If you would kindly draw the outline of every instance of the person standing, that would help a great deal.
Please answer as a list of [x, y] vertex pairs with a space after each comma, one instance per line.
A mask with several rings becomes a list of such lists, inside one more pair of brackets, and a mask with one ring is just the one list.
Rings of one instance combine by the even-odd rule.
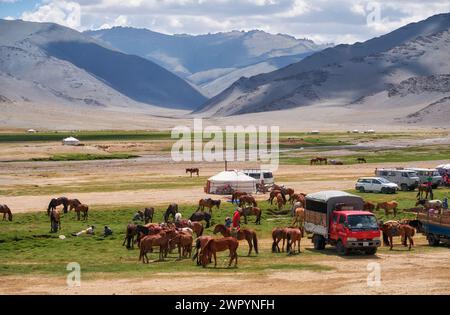
[[240, 212], [240, 208], [236, 208], [236, 209], [233, 215], [232, 223], [231, 236], [235, 238], [237, 238], [237, 235], [240, 229], [240, 218], [241, 214]]

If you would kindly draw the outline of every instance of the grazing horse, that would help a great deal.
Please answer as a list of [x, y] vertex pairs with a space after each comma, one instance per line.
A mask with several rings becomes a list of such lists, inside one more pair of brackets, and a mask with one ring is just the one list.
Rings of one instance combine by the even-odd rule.
[[[253, 248], [255, 249], [256, 254], [258, 254], [258, 241], [256, 233], [255, 230], [243, 228], [245, 229], [240, 229], [237, 233], [237, 240], [246, 240], [248, 244], [249, 248], [248, 256], [250, 256]], [[213, 233], [215, 234], [220, 233], [225, 237], [231, 237], [231, 233], [230, 229], [227, 229], [224, 224], [219, 224], [215, 226]]]
[[[419, 200], [422, 199], [428, 199], [428, 197], [429, 195], [431, 199], [434, 199], [434, 195], [433, 192], [432, 187], [426, 184], [420, 184], [418, 188], [418, 192], [416, 196]], [[423, 196], [425, 193], [425, 198], [423, 198]]]
[[254, 197], [249, 195], [245, 195], [240, 197], [239, 198], [239, 207], [242, 207], [246, 205], [250, 205], [254, 207], [257, 207], [257, 203]]
[[174, 238], [172, 238], [169, 242], [168, 247], [171, 248], [176, 245], [178, 247], [179, 259], [188, 255], [190, 259], [192, 252], [192, 247], [193, 239], [192, 235], [182, 232], [177, 232]]
[[126, 229], [126, 233], [122, 246], [124, 246], [126, 242], [127, 246], [126, 247], [127, 249], [134, 248], [134, 244], [135, 240], [134, 240], [137, 235], [137, 225], [133, 224], [129, 223], [131, 224], [128, 224]]
[[279, 211], [283, 209], [283, 208], [286, 204], [286, 200], [282, 197], [282, 194], [277, 194], [276, 196], [278, 208]]
[[237, 262], [238, 258], [237, 250], [239, 243], [235, 238], [231, 237], [225, 237], [221, 239], [212, 239], [208, 240], [203, 250], [205, 252], [202, 256], [202, 266], [205, 267], [209, 262], [211, 257], [214, 257], [214, 267], [217, 267], [217, 260], [216, 253], [221, 251], [230, 250], [230, 255], [229, 268], [234, 260], [235, 260], [235, 267], [237, 266]]
[[286, 203], [286, 200], [287, 202], [286, 197], [283, 191], [284, 190], [279, 189], [275, 190], [272, 190], [270, 193], [269, 199], [267, 200], [272, 206], [273, 200], [276, 196], [280, 194]]
[[204, 229], [203, 224], [200, 222], [193, 222], [189, 220], [182, 220], [180, 221], [175, 223], [176, 227], [179, 228], [190, 228], [196, 235], [198, 237], [202, 236]]
[[158, 234], [145, 236], [140, 243], [140, 251], [139, 262], [141, 259], [143, 263], [149, 263], [149, 260], [147, 256], [147, 252], [152, 252], [154, 246], [160, 246], [159, 256], [159, 260], [163, 262], [166, 251], [167, 253], [168, 245], [170, 240], [175, 234], [175, 230], [169, 230], [167, 231], [162, 231]]
[[48, 206], [47, 213], [49, 216], [51, 210], [55, 210], [57, 206], [62, 205], [63, 205], [64, 209], [63, 207], [64, 214], [68, 212], [68, 198], [64, 197], [61, 197], [57, 198], [52, 198]]
[[213, 239], [213, 237], [209, 236], [202, 236], [198, 238], [197, 238], [195, 247], [196, 249], [196, 251], [192, 258], [192, 260], [196, 260], [197, 265], [200, 265], [202, 260], [203, 252], [204, 248], [209, 240]]
[[373, 202], [367, 201], [365, 203], [364, 201], [363, 209], [364, 211], [368, 211], [373, 213], [375, 209], [376, 205]]
[[363, 157], [358, 157], [357, 160], [358, 163], [367, 163], [367, 160]]
[[88, 217], [88, 214], [89, 206], [85, 204], [81, 204], [75, 207], [75, 211], [77, 216], [77, 220], [80, 221], [80, 214], [83, 213], [83, 220], [86, 221], [87, 221]]
[[80, 205], [82, 203], [77, 199], [68, 199], [69, 212], [70, 211], [71, 211], [76, 208], [76, 206]]
[[0, 213], [3, 213], [3, 221], [6, 220], [6, 216], [8, 216], [8, 220], [11, 221], [12, 221], [12, 213], [8, 206], [6, 205], [4, 205], [0, 204]]
[[186, 170], [186, 174], [189, 173], [190, 173], [191, 178], [193, 174], [197, 174], [195, 175], [199, 176], [199, 169], [197, 168], [187, 168]]
[[443, 204], [441, 200], [431, 200], [421, 199], [417, 201], [415, 205], [416, 207], [420, 205], [421, 205], [427, 210], [431, 209], [440, 210], [442, 209]]
[[344, 165], [344, 162], [340, 160], [331, 160], [330, 163], [332, 165]]
[[297, 244], [298, 253], [300, 253], [300, 244], [303, 233], [303, 229], [301, 228], [287, 228], [286, 231], [286, 236], [287, 244], [286, 253], [291, 254], [295, 253], [295, 245]]
[[234, 203], [238, 201], [241, 196], [248, 195], [248, 193], [247, 192], [243, 192], [237, 191], [233, 193], [232, 196], [231, 202]]
[[59, 211], [55, 209], [52, 209], [50, 212], [50, 218], [51, 228], [50, 232], [52, 233], [56, 233], [57, 231], [61, 229], [61, 216]]
[[302, 193], [298, 193], [300, 194], [295, 193], [289, 201], [292, 203], [290, 204], [294, 204], [294, 202], [298, 202], [302, 203], [303, 206], [305, 206], [305, 201], [306, 194]]
[[310, 165], [317, 165], [319, 162], [320, 161], [316, 158], [312, 158], [310, 161]]
[[204, 220], [206, 223], [206, 228], [209, 228], [211, 220], [211, 214], [207, 212], [203, 212], [199, 211], [194, 213], [193, 213], [189, 219], [192, 222], [199, 222]]
[[328, 160], [329, 159], [325, 158], [318, 157], [316, 158], [319, 163], [322, 164], [322, 162], [325, 163], [326, 166], [328, 164]]
[[377, 212], [380, 208], [383, 209], [384, 209], [386, 217], [387, 216], [388, 216], [390, 212], [390, 210], [393, 210], [394, 217], [396, 217], [397, 213], [398, 203], [395, 201], [389, 201], [391, 202], [386, 202], [378, 203], [376, 207]]
[[172, 216], [175, 221], [175, 216], [177, 212], [178, 214], [178, 205], [175, 203], [173, 203], [169, 205], [164, 215], [164, 222], [169, 222], [169, 217]]
[[409, 251], [414, 244], [413, 236], [415, 235], [415, 228], [407, 224], [402, 224], [399, 222], [394, 221], [390, 221], [385, 223], [381, 225], [381, 229], [383, 233], [383, 241], [386, 246], [390, 246], [390, 250], [394, 249], [393, 248], [393, 236], [402, 236], [403, 244], [406, 248], [407, 244], [408, 239], [409, 241]]
[[288, 195], [289, 197], [288, 201], [291, 201], [295, 192], [294, 189], [290, 188], [284, 188], [286, 189], [282, 189], [282, 191], [284, 195]]
[[283, 242], [281, 250], [282, 251], [284, 252], [284, 249], [286, 237], [287, 228], [274, 228], [272, 231], [272, 237], [273, 241], [272, 246], [272, 251], [273, 253], [278, 252], [280, 252], [279, 242], [282, 240], [283, 240]]
[[303, 228], [305, 219], [305, 209], [302, 207], [297, 207], [295, 210], [294, 220], [293, 221], [291, 225], [293, 226], [297, 226]]
[[136, 242], [138, 245], [139, 248], [140, 246], [140, 242], [143, 237], [150, 235], [155, 235], [163, 231], [163, 227], [157, 224], [148, 224], [144, 226], [140, 225], [136, 225]]
[[252, 215], [256, 216], [256, 219], [255, 224], [261, 224], [261, 219], [262, 211], [260, 208], [256, 207], [247, 207], [240, 210], [242, 216], [243, 214], [245, 224], [247, 224], [247, 216], [251, 216]]
[[153, 207], [148, 207], [150, 208], [145, 208], [144, 213], [144, 223], [146, 224], [151, 223], [153, 222], [153, 218], [155, 210]]
[[212, 213], [212, 209], [215, 205], [217, 208], [218, 209], [220, 209], [221, 200], [214, 200], [210, 198], [206, 198], [208, 199], [200, 199], [198, 203], [198, 206], [197, 211], [202, 210], [203, 212], [205, 207], [208, 208], [210, 213]]

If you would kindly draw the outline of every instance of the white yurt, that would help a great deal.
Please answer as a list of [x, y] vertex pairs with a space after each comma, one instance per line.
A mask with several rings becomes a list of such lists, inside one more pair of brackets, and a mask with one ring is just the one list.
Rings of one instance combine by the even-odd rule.
[[80, 144], [80, 141], [77, 139], [73, 137], [69, 137], [62, 140], [62, 142], [63, 145], [69, 145], [76, 146]]
[[233, 190], [238, 191], [250, 193], [256, 193], [256, 185], [257, 181], [253, 178], [239, 171], [223, 171], [209, 178], [206, 185], [205, 190], [206, 193], [215, 194], [220, 194], [224, 193], [226, 187], [230, 186]]

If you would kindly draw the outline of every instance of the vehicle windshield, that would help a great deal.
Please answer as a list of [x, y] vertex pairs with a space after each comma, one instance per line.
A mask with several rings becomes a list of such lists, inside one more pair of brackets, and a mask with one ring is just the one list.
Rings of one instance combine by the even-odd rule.
[[374, 215], [352, 215], [347, 217], [348, 225], [349, 229], [354, 230], [374, 230], [378, 229], [378, 225], [377, 220]]
[[408, 177], [417, 177], [418, 176], [416, 172], [408, 172], [406, 173]]
[[377, 178], [378, 181], [382, 183], [390, 183], [390, 181], [383, 178]]

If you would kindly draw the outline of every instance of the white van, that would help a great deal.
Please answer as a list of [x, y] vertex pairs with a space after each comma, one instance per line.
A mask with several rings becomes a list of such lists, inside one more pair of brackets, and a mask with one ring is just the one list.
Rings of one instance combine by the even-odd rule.
[[412, 171], [416, 172], [420, 180], [420, 184], [428, 183], [427, 182], [429, 177], [433, 178], [432, 179], [432, 188], [435, 189], [442, 184], [443, 180], [442, 175], [441, 177], [439, 173], [436, 169], [418, 168], [408, 168], [408, 170], [412, 170]]
[[257, 183], [262, 184], [262, 183], [266, 186], [272, 186], [274, 183], [274, 177], [272, 171], [268, 170], [254, 169], [243, 169], [242, 172], [258, 181]]
[[399, 186], [402, 191], [415, 190], [419, 185], [419, 178], [416, 172], [409, 170], [402, 169], [376, 169], [375, 174], [377, 177], [381, 177], [386, 179], [391, 182], [395, 183]]

